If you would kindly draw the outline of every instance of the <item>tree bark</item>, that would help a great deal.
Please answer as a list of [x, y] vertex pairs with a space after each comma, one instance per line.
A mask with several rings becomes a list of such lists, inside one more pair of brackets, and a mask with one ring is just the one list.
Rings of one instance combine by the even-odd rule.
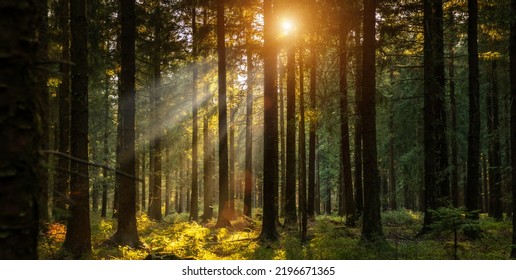
[[295, 226], [297, 222], [296, 213], [296, 142], [295, 138], [296, 130], [295, 101], [296, 75], [295, 71], [296, 67], [295, 50], [294, 46], [290, 46], [287, 52], [287, 105], [286, 120], [287, 124], [286, 137], [286, 182], [285, 186], [286, 190], [285, 205], [285, 225], [290, 226]]
[[217, 0], [217, 39], [218, 61], [218, 105], [219, 121], [218, 125], [219, 149], [219, 206], [218, 217], [216, 227], [231, 227], [231, 224], [229, 214], [229, 189], [228, 152], [228, 139], [227, 116], [227, 104], [226, 81], [226, 58], [225, 35], [225, 0]]
[[0, 24], [2, 31], [0, 35], [0, 66], [0, 114], [0, 146], [3, 150], [0, 154], [0, 204], [4, 210], [0, 212], [0, 259], [37, 259], [38, 217], [38, 197], [41, 187], [45, 183], [41, 181], [43, 169], [40, 162], [41, 158], [39, 151], [41, 147], [41, 124], [38, 105], [38, 99], [41, 92], [38, 88], [37, 73], [37, 53], [38, 49], [36, 28], [41, 16], [38, 12], [35, 1], [24, 0], [20, 1], [3, 1], [0, 5]]
[[468, 141], [468, 152], [467, 173], [466, 190], [465, 194], [466, 208], [469, 212], [470, 217], [474, 219], [479, 219], [478, 209], [480, 210], [479, 196], [480, 192], [480, 104], [479, 80], [477, 31], [478, 29], [478, 9], [477, 0], [468, 0], [468, 61], [469, 71], [468, 75], [469, 81], [469, 118]]
[[[88, 73], [87, 30], [86, 4], [85, 0], [70, 1], [71, 59], [72, 63], [71, 72], [71, 92], [73, 93], [71, 97], [71, 139], [70, 144], [71, 156], [83, 160], [88, 160]], [[89, 192], [88, 165], [76, 162], [72, 162], [70, 166], [71, 170], [77, 171], [80, 176], [76, 174], [71, 174], [70, 187], [70, 198], [71, 202], [70, 209], [71, 214], [68, 220], [66, 236], [63, 246], [74, 258], [83, 258], [88, 256], [91, 252], [91, 235], [89, 211]]]
[[273, 0], [264, 0], [264, 47], [263, 51], [264, 59], [264, 129], [263, 133], [264, 137], [263, 154], [263, 200], [267, 205], [263, 209], [263, 213], [262, 230], [259, 239], [269, 241], [276, 241], [279, 237], [276, 227], [277, 213], [274, 206], [275, 190], [278, 186], [278, 152], [277, 99], [276, 91], [277, 87], [276, 83], [277, 69], [276, 46], [274, 40], [274, 35], [273, 31], [274, 27]]
[[198, 70], [197, 60], [198, 52], [198, 38], [196, 20], [196, 6], [194, 2], [192, 9], [192, 52], [193, 57], [192, 70], [192, 137], [192, 162], [191, 169], [192, 167], [191, 185], [192, 193], [191, 191], [190, 220], [193, 221], [198, 221], [198, 201], [199, 197], [198, 182], [198, 113], [197, 94]]
[[254, 79], [254, 68], [253, 53], [250, 46], [251, 42], [251, 37], [252, 27], [248, 25], [246, 35], [246, 43], [247, 47], [246, 51], [247, 63], [247, 79], [246, 102], [246, 113], [245, 148], [245, 177], [244, 200], [244, 209], [243, 214], [247, 217], [252, 217], [252, 212], [251, 201], [253, 185], [253, 113], [253, 101]]
[[304, 92], [304, 65], [303, 60], [304, 52], [302, 46], [299, 55], [299, 103], [299, 112], [300, 116], [299, 123], [299, 144], [298, 148], [299, 152], [299, 159], [298, 163], [299, 171], [299, 201], [298, 205], [299, 209], [301, 234], [301, 243], [304, 244], [307, 240], [307, 207], [306, 166], [306, 150], [305, 115]]
[[308, 187], [307, 210], [307, 214], [309, 219], [315, 219], [315, 181], [316, 170], [315, 166], [316, 150], [316, 139], [317, 127], [316, 125], [317, 121], [315, 117], [315, 113], [317, 109], [316, 99], [317, 81], [317, 59], [316, 44], [317, 43], [313, 42], [311, 47], [310, 54], [310, 90], [309, 88], [310, 109], [312, 112], [312, 117], [309, 122], [309, 146], [308, 169]]
[[376, 39], [375, 41], [376, 30], [375, 26], [376, 4], [376, 0], [364, 0], [363, 29], [363, 68], [362, 93], [363, 95], [361, 112], [363, 124], [363, 158], [364, 174], [368, 174], [364, 178], [364, 221], [362, 233], [362, 239], [367, 242], [376, 242], [384, 240], [383, 232], [380, 213], [380, 186], [377, 163], [376, 132], [376, 120], [375, 97], [376, 93], [375, 84], [375, 63]]
[[[511, 102], [510, 113], [510, 126], [511, 158], [511, 167], [512, 165], [511, 173], [512, 179], [511, 184], [512, 194], [513, 212], [516, 204], [516, 153], [513, 151], [516, 151], [516, 20], [516, 0], [511, 0], [511, 13], [510, 36], [509, 45], [510, 67], [510, 98]], [[512, 213], [512, 243], [511, 258], [516, 260], [516, 217], [515, 213]]]
[[[363, 211], [363, 179], [362, 132], [362, 120], [361, 113], [362, 93], [362, 60], [360, 30], [360, 24], [358, 24], [355, 33], [355, 60], [356, 64], [355, 75], [355, 92], [356, 114], [354, 142], [355, 147], [354, 152], [354, 161], [355, 171], [354, 175], [355, 197], [356, 210], [360, 216]], [[359, 7], [358, 12], [360, 16], [361, 12]]]
[[[501, 162], [501, 147], [499, 131], [500, 131], [499, 114], [499, 101], [498, 96], [499, 94], [497, 76], [497, 62], [495, 59], [491, 61], [491, 76], [490, 78], [491, 88], [486, 99], [487, 103], [487, 115], [488, 139], [489, 143], [488, 152], [489, 169], [488, 173], [489, 179], [489, 215], [500, 221], [503, 217], [502, 198]], [[488, 192], [483, 192], [486, 197]]]

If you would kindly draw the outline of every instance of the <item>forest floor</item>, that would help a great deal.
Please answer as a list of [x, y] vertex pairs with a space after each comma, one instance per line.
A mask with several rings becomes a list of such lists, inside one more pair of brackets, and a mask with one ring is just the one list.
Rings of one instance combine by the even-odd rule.
[[[312, 260], [330, 259], [337, 260], [394, 259], [417, 260], [446, 260], [455, 258], [455, 251], [457, 259], [489, 259], [500, 260], [509, 258], [511, 247], [512, 225], [510, 221], [496, 221], [483, 215], [478, 222], [440, 228], [437, 233], [416, 237], [422, 226], [422, 214], [404, 210], [382, 212], [383, 230], [388, 243], [383, 246], [377, 247], [364, 246], [360, 241], [361, 225], [360, 219], [355, 227], [346, 227], [342, 217], [330, 216], [318, 216], [315, 221], [309, 221], [308, 242], [302, 246], [297, 229], [279, 229], [280, 240], [273, 243], [263, 243], [256, 241], [261, 229], [261, 220], [259, 215], [253, 220], [236, 219], [232, 221], [233, 229], [215, 229], [215, 219], [205, 223], [188, 222], [188, 214], [173, 214], [166, 217], [164, 222], [159, 223], [151, 221], [144, 213], [138, 216], [138, 227], [140, 238], [145, 245], [143, 249], [132, 249], [128, 247], [115, 247], [106, 245], [106, 240], [111, 237], [116, 229], [116, 221], [112, 219], [102, 219], [93, 213], [91, 223], [93, 252], [90, 259], [144, 259], [149, 255], [167, 258], [211, 260], [216, 259], [243, 260], [249, 259], [258, 260]], [[41, 236], [39, 248], [40, 259], [60, 259], [65, 258], [60, 249], [65, 237], [66, 226], [58, 223], [49, 224], [48, 231]], [[467, 238], [465, 233], [468, 227], [475, 227], [478, 233], [475, 239]], [[457, 242], [454, 242], [454, 229], [457, 229]]]

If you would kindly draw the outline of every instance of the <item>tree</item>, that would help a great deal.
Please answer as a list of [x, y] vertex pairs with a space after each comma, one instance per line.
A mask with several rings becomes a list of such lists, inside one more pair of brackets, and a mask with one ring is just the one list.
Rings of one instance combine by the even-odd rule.
[[424, 29], [424, 191], [424, 205], [425, 215], [423, 228], [421, 234], [428, 232], [433, 221], [431, 211], [443, 206], [449, 195], [449, 188], [447, 172], [448, 158], [447, 154], [446, 129], [446, 122], [444, 104], [444, 56], [443, 33], [443, 15], [442, 0], [424, 0], [424, 17], [423, 21]]
[[262, 229], [259, 239], [265, 241], [276, 241], [279, 237], [276, 227], [277, 213], [274, 204], [275, 196], [274, 194], [277, 187], [278, 167], [278, 140], [277, 109], [276, 81], [277, 71], [276, 48], [273, 37], [273, 0], [264, 0], [264, 45], [263, 49], [264, 63], [264, 119], [263, 170], [263, 199], [265, 206], [263, 209], [262, 224]]
[[152, 126], [151, 124], [150, 155], [150, 159], [152, 163], [151, 174], [152, 180], [151, 180], [149, 199], [149, 209], [148, 213], [150, 218], [159, 222], [163, 219], [161, 210], [162, 202], [162, 194], [161, 190], [162, 182], [162, 134], [160, 114], [161, 76], [161, 58], [163, 19], [159, 1], [153, 11], [153, 16], [151, 20], [151, 24], [154, 32], [153, 49], [151, 56], [152, 74], [152, 87], [150, 97]]
[[[71, 156], [86, 161], [88, 160], [88, 71], [87, 30], [86, 1], [82, 0], [70, 1], [71, 59], [73, 63], [71, 66], [71, 135], [70, 146]], [[70, 182], [70, 216], [68, 220], [66, 236], [63, 246], [74, 258], [83, 258], [91, 253], [91, 235], [89, 211], [89, 191], [88, 166], [73, 160], [70, 168], [78, 173], [72, 174]]]
[[307, 240], [307, 198], [306, 153], [305, 113], [304, 92], [304, 65], [303, 60], [304, 52], [301, 46], [299, 54], [299, 70], [300, 74], [299, 83], [299, 112], [300, 116], [299, 121], [299, 146], [298, 144], [299, 156], [298, 164], [299, 172], [299, 196], [298, 194], [299, 201], [298, 205], [299, 209], [300, 222], [301, 242], [303, 245]]
[[[360, 24], [357, 24], [355, 32], [355, 71], [355, 101], [357, 114], [356, 114], [354, 142], [354, 164], [355, 168], [354, 172], [355, 200], [356, 209], [359, 215], [363, 212], [363, 175], [362, 146], [362, 122], [360, 110], [362, 99], [362, 90], [361, 86], [362, 82], [362, 65], [361, 42], [360, 34], [361, 32]], [[358, 13], [361, 16], [361, 10], [359, 4]]]
[[[512, 201], [513, 205], [516, 205], [516, 151], [516, 127], [516, 20], [516, 0], [511, 0], [511, 18], [512, 20], [510, 26], [509, 54], [510, 58], [510, 97], [511, 101], [510, 114], [510, 129], [511, 151], [511, 167], [512, 165], [511, 173], [512, 179], [511, 183], [512, 189]], [[516, 260], [516, 216], [513, 212], [512, 219], [512, 243], [511, 258]]]
[[134, 176], [136, 170], [135, 157], [135, 76], [136, 69], [135, 62], [135, 38], [136, 34], [135, 13], [135, 0], [121, 0], [120, 5], [121, 39], [121, 76], [119, 104], [121, 113], [122, 131], [123, 135], [121, 145], [119, 166], [121, 171], [132, 176], [122, 175], [117, 174], [119, 185], [119, 201], [118, 228], [111, 240], [117, 244], [123, 246], [138, 247], [141, 245], [139, 240], [136, 223], [136, 179]]
[[363, 27], [363, 46], [362, 93], [362, 103], [361, 110], [363, 134], [363, 160], [364, 174], [368, 174], [364, 178], [364, 211], [362, 237], [363, 241], [372, 242], [382, 241], [384, 237], [381, 221], [380, 210], [380, 186], [377, 163], [376, 132], [376, 115], [375, 102], [376, 96], [375, 80], [376, 70], [375, 72], [376, 30], [375, 26], [376, 20], [376, 0], [364, 0]]
[[[307, 206], [307, 214], [310, 219], [313, 219], [315, 216], [315, 193], [316, 171], [315, 165], [316, 153], [316, 136], [317, 130], [315, 117], [312, 117], [309, 121], [309, 144], [308, 167], [308, 183]], [[309, 97], [310, 103], [309, 107], [313, 114], [316, 110], [317, 71], [317, 59], [316, 46], [315, 39], [311, 39], [314, 41], [311, 43], [310, 56], [310, 82]]]
[[355, 222], [355, 208], [353, 198], [353, 193], [352, 176], [350, 155], [348, 111], [348, 82], [347, 78], [348, 52], [347, 48], [349, 28], [348, 13], [345, 6], [343, 4], [340, 8], [341, 12], [340, 19], [339, 50], [340, 55], [339, 62], [339, 79], [340, 101], [340, 157], [340, 170], [342, 178], [339, 194], [340, 201], [339, 210], [339, 215], [346, 215], [346, 223], [351, 226], [354, 226]]
[[0, 202], [3, 208], [10, 211], [0, 211], [0, 259], [37, 259], [38, 215], [38, 205], [37, 201], [41, 186], [45, 183], [41, 179], [42, 169], [40, 153], [42, 135], [38, 104], [39, 92], [37, 80], [37, 53], [38, 49], [36, 28], [42, 17], [38, 12], [35, 0], [13, 1], [3, 1], [0, 5], [0, 25], [3, 32], [0, 32], [0, 50], [1, 55], [0, 82], [0, 124], [2, 128], [0, 132], [0, 145], [2, 149], [0, 156], [0, 186]]
[[246, 43], [247, 47], [246, 51], [247, 65], [247, 74], [246, 107], [246, 115], [245, 138], [245, 170], [244, 203], [244, 210], [243, 215], [247, 217], [251, 217], [252, 207], [251, 202], [252, 198], [253, 180], [253, 101], [254, 79], [254, 68], [253, 53], [250, 45], [251, 43], [252, 27], [249, 21], [246, 32]]
[[229, 185], [228, 162], [228, 140], [227, 117], [226, 72], [226, 59], [225, 36], [225, 31], [224, 0], [217, 0], [217, 39], [218, 61], [218, 105], [219, 121], [218, 125], [219, 139], [219, 206], [218, 217], [216, 225], [218, 227], [225, 227], [232, 226], [229, 217], [229, 196], [228, 189]]
[[[58, 17], [61, 41], [62, 46], [61, 59], [59, 66], [59, 71], [62, 76], [58, 91], [59, 107], [59, 121], [58, 148], [61, 153], [69, 154], [70, 142], [70, 65], [68, 62], [70, 61], [69, 38], [69, 0], [60, 0], [58, 3]], [[70, 174], [66, 171], [70, 169], [70, 163], [69, 159], [62, 157], [58, 157], [58, 167], [61, 171], [57, 173], [57, 183], [53, 195], [53, 216], [56, 221], [63, 221], [66, 217], [65, 213], [67, 206], [67, 197], [69, 189], [69, 184]]]
[[480, 91], [479, 80], [477, 31], [478, 29], [478, 7], [477, 0], [468, 0], [468, 63], [469, 69], [468, 77], [469, 85], [468, 89], [469, 105], [469, 119], [468, 142], [468, 151], [467, 174], [465, 197], [466, 203], [466, 208], [470, 213], [471, 217], [475, 219], [479, 218], [478, 210], [480, 209], [479, 201], [480, 193], [480, 103]]
[[286, 137], [286, 180], [285, 187], [286, 191], [285, 202], [285, 225], [291, 226], [295, 226], [297, 221], [296, 214], [296, 142], [295, 138], [296, 132], [295, 97], [296, 81], [296, 61], [295, 57], [296, 55], [295, 48], [293, 45], [288, 47], [287, 52], [287, 105], [286, 120], [287, 124]]
[[192, 6], [192, 54], [193, 58], [192, 77], [192, 116], [192, 166], [191, 187], [192, 191], [191, 193], [190, 220], [196, 221], [198, 218], [198, 165], [198, 117], [197, 91], [198, 69], [197, 65], [198, 47], [198, 39], [196, 19], [196, 6], [194, 2]]

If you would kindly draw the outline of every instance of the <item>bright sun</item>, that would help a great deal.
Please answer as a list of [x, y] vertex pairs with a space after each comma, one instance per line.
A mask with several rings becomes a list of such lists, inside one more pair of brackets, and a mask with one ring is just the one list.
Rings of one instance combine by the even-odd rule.
[[283, 20], [281, 25], [283, 30], [286, 34], [288, 34], [292, 32], [294, 28], [294, 25], [292, 21], [287, 19], [286, 19], [284, 20]]

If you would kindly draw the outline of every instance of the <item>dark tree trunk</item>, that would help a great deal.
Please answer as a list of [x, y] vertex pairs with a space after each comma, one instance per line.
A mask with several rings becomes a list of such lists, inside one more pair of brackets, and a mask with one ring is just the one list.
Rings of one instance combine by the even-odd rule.
[[150, 148], [151, 160], [153, 163], [153, 168], [150, 176], [153, 177], [152, 184], [148, 187], [153, 189], [150, 195], [149, 193], [149, 218], [158, 221], [162, 221], [163, 218], [161, 209], [162, 203], [162, 143], [161, 120], [160, 114], [161, 84], [161, 43], [162, 23], [161, 10], [158, 4], [153, 15], [154, 40], [153, 45], [154, 48], [152, 56], [153, 86], [151, 90], [150, 100], [151, 102], [151, 131]]
[[449, 188], [447, 170], [448, 161], [446, 137], [446, 123], [444, 103], [444, 56], [443, 33], [443, 17], [442, 0], [424, 0], [424, 32], [425, 36], [424, 49], [424, 156], [425, 160], [424, 165], [424, 206], [425, 216], [422, 234], [427, 232], [433, 220], [430, 210], [446, 205], [449, 195]]
[[229, 215], [230, 219], [236, 219], [235, 205], [235, 201], [236, 197], [235, 190], [236, 186], [235, 181], [235, 119], [236, 109], [234, 108], [235, 104], [234, 96], [230, 96], [231, 103], [229, 111], [230, 113], [229, 138], [229, 211]]
[[276, 228], [277, 213], [274, 205], [275, 195], [275, 190], [278, 186], [278, 152], [277, 99], [276, 91], [277, 87], [276, 83], [277, 69], [276, 47], [274, 41], [274, 32], [273, 32], [275, 20], [273, 18], [273, 0], [264, 0], [264, 48], [263, 52], [264, 58], [264, 129], [263, 133], [264, 137], [263, 154], [263, 200], [266, 205], [263, 209], [263, 215], [262, 230], [260, 236], [260, 240], [274, 241], [278, 239], [279, 235]]
[[305, 115], [304, 92], [304, 65], [303, 60], [304, 52], [302, 47], [299, 54], [299, 70], [300, 74], [299, 83], [299, 113], [300, 117], [299, 122], [299, 159], [298, 163], [299, 173], [299, 203], [298, 203], [300, 219], [301, 237], [301, 243], [304, 244], [307, 240], [307, 210], [306, 206], [307, 202], [306, 171], [306, 150]]
[[285, 187], [286, 191], [285, 204], [285, 225], [290, 226], [296, 225], [296, 179], [296, 142], [295, 138], [296, 130], [295, 101], [296, 75], [295, 71], [296, 67], [295, 52], [295, 48], [291, 45], [287, 51], [287, 105], [286, 120], [287, 124], [286, 137], [286, 182]]
[[477, 220], [479, 216], [477, 211], [480, 210], [479, 196], [480, 192], [480, 105], [478, 55], [478, 44], [477, 40], [478, 20], [478, 11], [477, 0], [470, 0], [468, 3], [468, 61], [469, 71], [468, 75], [469, 79], [469, 119], [468, 142], [468, 152], [467, 173], [466, 190], [465, 194], [466, 208], [470, 213], [470, 217]]
[[216, 227], [226, 227], [231, 226], [229, 214], [229, 194], [228, 190], [229, 186], [228, 161], [228, 138], [227, 115], [227, 104], [226, 81], [226, 59], [225, 36], [225, 0], [217, 0], [217, 39], [218, 61], [218, 104], [219, 122], [218, 124], [219, 140], [219, 206], [218, 217]]
[[345, 7], [341, 7], [340, 32], [340, 37], [339, 47], [340, 51], [339, 66], [339, 79], [340, 101], [340, 127], [341, 131], [340, 140], [340, 155], [341, 159], [340, 170], [342, 178], [339, 197], [343, 197], [344, 205], [339, 205], [339, 215], [346, 215], [346, 224], [350, 226], [355, 226], [355, 208], [353, 195], [352, 174], [351, 167], [349, 135], [348, 99], [348, 82], [347, 77], [348, 55], [348, 45], [347, 47], [349, 28], [349, 21], [347, 20], [349, 17]]
[[142, 180], [141, 185], [142, 185], [141, 194], [141, 211], [143, 212], [147, 208], [146, 203], [146, 146], [145, 141], [146, 140], [142, 139], [142, 144], [141, 165], [141, 176], [140, 176]]
[[[451, 195], [452, 205], [455, 207], [459, 207], [459, 196], [458, 173], [458, 151], [457, 134], [458, 130], [457, 123], [457, 102], [455, 80], [455, 43], [451, 39], [449, 50], [450, 61], [449, 64], [449, 78], [450, 112], [451, 117], [450, 140], [450, 181]], [[454, 26], [454, 13], [450, 11], [451, 26]], [[454, 28], [451, 30], [455, 31]]]
[[[49, 136], [50, 132], [50, 115], [49, 92], [46, 84], [48, 79], [48, 71], [43, 68], [40, 68], [38, 80], [41, 92], [40, 105], [43, 129], [42, 148], [44, 150], [49, 150], [49, 146], [50, 140]], [[39, 19], [38, 30], [39, 36], [38, 55], [38, 64], [45, 64], [48, 60], [48, 34], [47, 30], [48, 20], [48, 0], [43, 0], [38, 2], [38, 9]], [[39, 218], [42, 228], [49, 222], [49, 196], [49, 172], [48, 168], [45, 168], [40, 176], [42, 181], [39, 202]], [[44, 154], [44, 162], [49, 162], [50, 158], [48, 154]]]
[[213, 217], [213, 186], [212, 182], [214, 173], [213, 166], [213, 161], [214, 161], [210, 138], [209, 131], [209, 118], [207, 109], [203, 119], [203, 151], [204, 159], [203, 157], [204, 179], [204, 208], [202, 217], [203, 221], [207, 221]]
[[[389, 139], [389, 175], [388, 180], [389, 192], [388, 197], [389, 195], [389, 206], [390, 210], [397, 210], [397, 195], [395, 167], [395, 160], [394, 141], [394, 137], [391, 136]], [[389, 118], [389, 134], [393, 136], [395, 132], [394, 129], [394, 106], [391, 102], [391, 106]], [[393, 82], [395, 81], [390, 81]]]
[[[105, 116], [104, 117], [104, 125], [103, 130], [104, 128], [103, 141], [103, 149], [104, 163], [106, 166], [109, 165], [109, 124], [110, 116], [109, 87], [109, 77], [110, 76], [106, 75], [106, 79], [104, 103]], [[107, 214], [108, 194], [108, 182], [107, 180], [108, 176], [107, 169], [102, 169], [102, 190], [101, 213], [101, 217], [105, 219]]]
[[[61, 153], [70, 154], [70, 74], [69, 25], [69, 0], [60, 0], [58, 4], [59, 14], [59, 26], [62, 46], [61, 61], [59, 65], [59, 71], [62, 76], [58, 91], [59, 91], [59, 133], [58, 148]], [[66, 219], [67, 199], [69, 191], [70, 167], [70, 160], [63, 157], [58, 157], [58, 164], [59, 172], [57, 172], [57, 183], [53, 195], [53, 217], [55, 221], [63, 221]]]
[[[493, 217], [498, 220], [503, 219], [502, 196], [501, 163], [501, 147], [499, 130], [500, 132], [499, 113], [499, 94], [497, 76], [497, 60], [493, 59], [491, 62], [491, 89], [486, 99], [487, 101], [488, 122], [489, 150], [488, 154], [489, 164], [489, 205], [491, 205], [489, 213]], [[483, 192], [486, 197], [488, 192]]]
[[243, 216], [251, 217], [252, 212], [251, 201], [253, 185], [253, 155], [252, 151], [253, 147], [253, 101], [254, 79], [254, 69], [253, 54], [250, 46], [251, 40], [251, 26], [248, 26], [246, 34], [246, 45], [248, 45], [246, 52], [247, 62], [247, 80], [246, 103], [246, 113], [245, 148], [245, 178], [244, 201], [244, 207]]
[[[355, 171], [354, 175], [355, 197], [356, 210], [360, 216], [363, 211], [363, 176], [362, 135], [362, 119], [361, 115], [362, 91], [362, 55], [361, 51], [360, 24], [358, 24], [355, 33], [355, 59], [356, 63], [355, 76], [355, 92], [356, 114], [355, 132], [354, 139], [355, 148], [354, 161]], [[361, 14], [360, 8], [358, 9], [359, 14]]]
[[325, 214], [330, 215], [332, 214], [332, 201], [331, 188], [327, 186], [326, 189], [326, 195], [324, 204]]
[[135, 57], [136, 22], [135, 15], [135, 0], [121, 0], [120, 5], [121, 39], [121, 76], [119, 106], [121, 106], [121, 116], [122, 128], [121, 132], [123, 133], [118, 166], [122, 172], [132, 175], [133, 178], [127, 176], [117, 175], [119, 184], [119, 204], [118, 227], [116, 232], [111, 239], [117, 244], [122, 246], [139, 247], [140, 243], [137, 230], [136, 219], [136, 181], [134, 177], [135, 171], [135, 74], [136, 70]]
[[[513, 20], [516, 18], [516, 0], [511, 0], [511, 17], [512, 19], [510, 27], [510, 39], [509, 43], [510, 63], [510, 91], [511, 93], [510, 97], [511, 101], [510, 114], [510, 127], [511, 157], [511, 165], [512, 167], [511, 172], [512, 180], [511, 182], [513, 210], [514, 212], [514, 205], [516, 205], [516, 151], [516, 127], [516, 21]], [[512, 243], [511, 258], [516, 260], [516, 215], [512, 212]]]
[[165, 203], [165, 214], [163, 215], [168, 216], [171, 212], [170, 202], [171, 184], [171, 163], [170, 165], [171, 155], [170, 148], [166, 148], [165, 161], [165, 170], [167, 170], [166, 174], [165, 175], [165, 199], [164, 197]]
[[286, 186], [285, 188], [286, 180], [286, 152], [285, 129], [285, 94], [283, 85], [285, 68], [280, 62], [278, 80], [279, 92], [279, 103], [278, 101], [279, 109], [279, 162], [278, 185], [278, 189], [274, 192], [278, 193], [279, 201], [275, 201], [278, 205], [277, 212], [279, 216], [284, 217], [286, 198]]
[[[71, 92], [73, 93], [71, 97], [71, 139], [70, 144], [71, 152], [71, 156], [83, 160], [88, 160], [88, 73], [87, 32], [86, 1], [82, 0], [70, 1], [71, 59], [72, 63], [71, 72]], [[79, 173], [77, 174], [72, 174], [70, 182], [70, 198], [71, 202], [70, 209], [71, 214], [68, 220], [66, 236], [63, 246], [74, 258], [83, 258], [88, 256], [91, 252], [91, 234], [89, 212], [89, 189], [88, 166], [77, 162], [71, 162], [71, 169]]]
[[364, 0], [363, 29], [363, 54], [362, 105], [361, 112], [363, 124], [363, 158], [364, 174], [368, 174], [364, 178], [364, 214], [362, 236], [362, 240], [369, 242], [374, 242], [383, 240], [383, 232], [380, 213], [380, 185], [378, 173], [377, 162], [376, 133], [376, 116], [375, 101], [376, 97], [375, 80], [375, 57], [376, 43], [375, 36], [376, 32], [375, 25], [376, 0]]
[[197, 63], [198, 49], [198, 40], [196, 20], [196, 6], [194, 2], [192, 9], [192, 53], [193, 57], [192, 74], [192, 141], [192, 166], [191, 187], [192, 193], [190, 209], [190, 220], [194, 221], [198, 221], [198, 200], [199, 196], [198, 183], [198, 114], [197, 93], [198, 67]]
[[[308, 189], [307, 210], [307, 214], [309, 219], [315, 219], [315, 179], [316, 170], [315, 166], [316, 150], [316, 132], [317, 134], [316, 120], [312, 117], [309, 124], [309, 145], [308, 168]], [[311, 47], [310, 54], [310, 90], [309, 88], [310, 109], [314, 114], [317, 107], [316, 103], [317, 77], [317, 61], [316, 44], [317, 43], [313, 42]]]
[[0, 124], [2, 128], [0, 132], [0, 146], [3, 150], [0, 154], [0, 204], [5, 211], [0, 211], [0, 259], [37, 259], [38, 215], [38, 197], [41, 187], [45, 182], [41, 181], [43, 169], [40, 164], [41, 132], [41, 125], [38, 104], [41, 92], [38, 88], [38, 83], [34, 78], [37, 74], [37, 33], [36, 27], [40, 18], [35, 1], [24, 0], [15, 2], [9, 1], [3, 1], [0, 5], [0, 24], [2, 31], [0, 35], [0, 66], [0, 109]]

